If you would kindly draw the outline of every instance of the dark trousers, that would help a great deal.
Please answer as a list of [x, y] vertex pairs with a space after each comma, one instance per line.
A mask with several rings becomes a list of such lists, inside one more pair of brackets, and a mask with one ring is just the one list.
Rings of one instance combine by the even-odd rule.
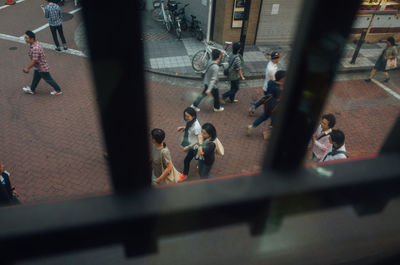
[[[211, 91], [211, 93], [214, 99], [214, 107], [215, 109], [219, 109], [220, 107], [219, 92], [217, 88], [213, 88]], [[207, 96], [206, 92], [208, 88], [208, 87], [206, 84], [205, 87], [202, 93], [198, 96], [193, 104], [196, 108], [199, 105], [203, 98]]]
[[222, 97], [224, 100], [229, 97], [231, 101], [234, 101], [235, 97], [236, 94], [239, 89], [239, 80], [232, 80], [231, 82], [231, 86], [230, 90], [223, 94]]
[[57, 35], [57, 30], [59, 34], [63, 45], [66, 45], [66, 41], [63, 32], [62, 24], [58, 25], [60, 26], [50, 26], [50, 28], [54, 42], [57, 48], [58, 47], [60, 46], [59, 43]]
[[198, 164], [199, 168], [198, 167], [200, 178], [201, 179], [205, 179], [209, 178], [209, 173], [212, 167], [212, 165], [207, 165], [203, 160], [199, 160]]
[[34, 73], [32, 82], [31, 87], [30, 87], [33, 92], [35, 92], [35, 90], [38, 84], [42, 77], [50, 86], [52, 86], [53, 87], [55, 91], [60, 92], [61, 90], [57, 83], [54, 80], [51, 76], [49, 72], [39, 72], [38, 70], [34, 70]]
[[188, 175], [189, 171], [190, 163], [195, 156], [196, 156], [197, 150], [195, 150], [191, 148], [189, 148], [189, 151], [188, 149], [187, 154], [184, 160], [184, 168], [183, 173], [184, 175]]
[[268, 95], [266, 91], [262, 91], [264, 92], [264, 97], [262, 98], [254, 104], [254, 107], [257, 108], [261, 105], [263, 104], [264, 100], [265, 100], [269, 97], [266, 95]]

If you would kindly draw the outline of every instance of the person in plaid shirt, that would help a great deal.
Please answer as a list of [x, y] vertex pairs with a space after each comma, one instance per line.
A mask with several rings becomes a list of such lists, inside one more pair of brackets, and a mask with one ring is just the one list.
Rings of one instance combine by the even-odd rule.
[[29, 56], [31, 60], [30, 64], [25, 68], [24, 67], [23, 72], [28, 73], [33, 66], [34, 72], [32, 83], [30, 87], [23, 87], [23, 92], [30, 94], [35, 94], [35, 90], [42, 77], [49, 85], [53, 86], [54, 91], [49, 94], [54, 95], [58, 95], [62, 94], [61, 90], [57, 83], [54, 81], [49, 72], [49, 68], [43, 49], [39, 43], [36, 39], [35, 33], [29, 30], [25, 32], [25, 39], [26, 43], [30, 44]]
[[56, 51], [61, 51], [57, 35], [57, 30], [59, 34], [65, 51], [66, 49], [67, 51], [67, 46], [65, 38], [63, 33], [62, 22], [61, 10], [59, 6], [60, 5], [55, 4], [53, 0], [48, 0], [48, 5], [46, 5], [46, 7], [41, 6], [44, 13], [44, 16], [49, 19], [48, 20], [49, 25], [55, 45], [56, 45]]

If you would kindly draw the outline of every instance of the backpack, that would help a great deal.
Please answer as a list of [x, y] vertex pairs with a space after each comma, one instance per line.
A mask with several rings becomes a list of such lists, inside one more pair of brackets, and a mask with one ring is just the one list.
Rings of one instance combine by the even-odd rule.
[[237, 56], [233, 57], [231, 58], [233, 58], [229, 63], [229, 64], [228, 68], [224, 69], [224, 74], [225, 76], [229, 76], [230, 69]]

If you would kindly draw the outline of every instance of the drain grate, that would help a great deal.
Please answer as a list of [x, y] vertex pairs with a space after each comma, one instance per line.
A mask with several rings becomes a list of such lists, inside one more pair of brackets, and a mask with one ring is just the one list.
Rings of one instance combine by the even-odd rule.
[[14, 46], [12, 47], [10, 47], [9, 50], [17, 50], [18, 48]]
[[73, 17], [73, 15], [68, 13], [64, 13], [63, 11], [62, 15], [62, 19], [64, 22], [67, 21], [71, 20]]

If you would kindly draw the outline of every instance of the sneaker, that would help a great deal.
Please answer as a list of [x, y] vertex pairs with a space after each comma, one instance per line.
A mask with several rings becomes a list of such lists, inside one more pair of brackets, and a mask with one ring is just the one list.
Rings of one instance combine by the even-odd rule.
[[218, 109], [214, 108], [214, 112], [221, 112], [225, 109], [222, 107], [221, 107]]
[[256, 108], [254, 107], [256, 106], [252, 105], [249, 110], [249, 116], [253, 116], [255, 113]]
[[58, 91], [51, 91], [50, 94], [53, 95], [60, 95], [64, 92], [61, 91], [57, 92]]
[[371, 79], [369, 78], [364, 80], [366, 82], [371, 82]]
[[252, 125], [248, 125], [247, 128], [247, 135], [250, 136], [252, 132], [253, 126]]
[[390, 80], [390, 76], [389, 78], [384, 79], [385, 84], [386, 83]]
[[197, 107], [192, 104], [190, 107], [192, 108], [197, 112], [201, 111], [199, 110], [201, 109]]
[[23, 87], [23, 91], [28, 94], [34, 94], [34, 93], [31, 89], [30, 87]]
[[269, 136], [270, 138], [270, 133], [267, 131], [263, 131], [262, 134], [264, 140], [268, 140]]
[[55, 50], [59, 52], [61, 51], [60, 47], [56, 47]]
[[64, 50], [67, 50], [69, 48], [67, 46], [63, 46]]
[[180, 182], [187, 179], [188, 176], [183, 174], [180, 174], [178, 181], [179, 182]]
[[232, 102], [232, 103], [236, 103], [240, 101], [238, 99], [234, 99]]

